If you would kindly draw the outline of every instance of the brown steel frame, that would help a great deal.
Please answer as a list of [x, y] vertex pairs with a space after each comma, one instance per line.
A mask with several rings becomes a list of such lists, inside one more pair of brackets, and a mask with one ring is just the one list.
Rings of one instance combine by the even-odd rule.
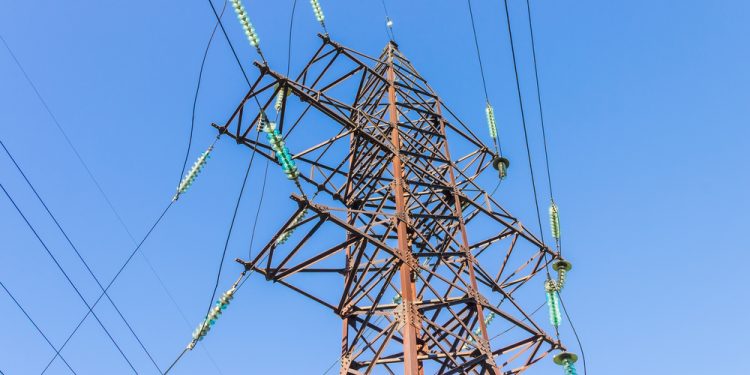
[[[304, 191], [291, 197], [299, 207], [254, 258], [241, 262], [247, 268], [314, 300], [340, 316], [343, 322], [341, 374], [400, 373], [414, 375], [429, 372], [444, 374], [513, 374], [521, 372], [561, 345], [550, 336], [524, 311], [513, 295], [558, 256], [477, 185], [476, 179], [489, 168], [495, 155], [444, 104], [392, 41], [376, 59], [322, 37], [322, 45], [296, 79], [292, 80], [257, 62], [260, 76], [224, 125], [213, 124], [218, 130], [275, 162], [271, 146], [249, 135], [261, 118], [253, 101], [258, 100], [265, 114], [281, 89], [286, 93], [278, 117], [278, 127], [289, 144], [295, 139], [294, 130], [305, 125], [311, 110], [323, 115], [334, 134], [301, 151], [291, 150], [302, 172], [300, 186], [315, 192], [312, 199]], [[297, 280], [316, 275], [341, 276], [341, 292], [316, 293]], [[493, 344], [485, 322], [486, 314], [495, 314], [507, 327], [518, 328], [517, 338]], [[449, 133], [470, 151], [452, 160], [448, 146]], [[333, 238], [332, 231], [341, 239], [321, 251], [308, 250], [316, 238]], [[296, 230], [290, 241], [280, 246], [276, 240], [289, 230]], [[304, 109], [293, 115], [291, 98], [297, 98]], [[294, 220], [303, 211], [310, 213], [304, 220]], [[353, 99], [342, 99], [344, 92], [353, 93]]]

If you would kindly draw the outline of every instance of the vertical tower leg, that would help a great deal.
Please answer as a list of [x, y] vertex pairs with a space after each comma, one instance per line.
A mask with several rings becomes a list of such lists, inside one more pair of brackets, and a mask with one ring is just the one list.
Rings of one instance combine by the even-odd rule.
[[[453, 199], [456, 215], [459, 219], [459, 227], [461, 234], [461, 238], [466, 261], [469, 275], [471, 288], [477, 291], [478, 287], [473, 264], [473, 258], [470, 252], [468, 238], [463, 215], [461, 202], [456, 185], [454, 170], [452, 166], [448, 168], [450, 179], [450, 183], [453, 189]], [[481, 332], [482, 339], [488, 343], [489, 341], [486, 324], [484, 320], [484, 313], [481, 304], [477, 301], [476, 306], [476, 310], [478, 322]], [[437, 110], [440, 120], [440, 131], [445, 137], [446, 131], [441, 112], [440, 103], [437, 103]], [[493, 358], [488, 358], [487, 362], [491, 364], [490, 374], [500, 375], [500, 371], [496, 365]], [[444, 144], [444, 151], [449, 161], [451, 159], [447, 141]]]
[[[392, 129], [391, 140], [394, 147], [394, 155], [392, 160], [394, 177], [393, 184], [393, 190], [396, 205], [398, 248], [405, 258], [411, 257], [411, 250], [408, 241], [407, 222], [408, 218], [404, 196], [403, 167], [399, 156], [401, 144], [398, 126], [398, 112], [396, 105], [395, 74], [393, 64], [393, 44], [389, 44], [388, 68], [387, 77], [388, 82], [389, 120]], [[416, 320], [412, 313], [416, 297], [416, 287], [409, 264], [402, 263], [399, 272], [402, 301], [402, 306], [406, 323], [403, 328], [404, 370], [404, 375], [420, 375], [417, 348], [417, 337], [418, 333]]]

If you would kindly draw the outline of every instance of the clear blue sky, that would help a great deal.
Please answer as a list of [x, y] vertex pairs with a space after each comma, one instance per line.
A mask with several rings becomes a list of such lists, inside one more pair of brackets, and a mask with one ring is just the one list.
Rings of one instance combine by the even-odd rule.
[[[566, 254], [575, 264], [565, 299], [583, 340], [591, 374], [748, 374], [750, 363], [745, 358], [748, 301], [746, 295], [748, 199], [750, 50], [748, 46], [750, 3], [743, 1], [532, 1], [556, 197], [561, 207]], [[206, 1], [20, 1], [0, 0], [0, 33], [7, 40], [130, 229], [139, 239], [173, 194], [187, 139], [193, 92], [202, 53], [214, 21]], [[206, 306], [249, 150], [223, 139], [201, 178], [170, 212], [142, 249], [186, 316], [187, 323], [159, 285], [144, 259], [138, 255], [110, 291], [111, 295], [163, 369], [183, 349]], [[5, 49], [0, 46], [0, 135], [101, 280], [109, 280], [133, 246]], [[223, 374], [322, 374], [338, 356], [341, 324], [335, 316], [286, 289], [253, 277], [208, 337], [205, 346]], [[400, 48], [453, 109], [480, 134], [484, 134], [483, 97], [466, 4], [462, 1], [388, 1]], [[86, 310], [7, 199], [0, 194], [0, 278], [55, 344], [59, 346]], [[496, 108], [507, 154], [515, 161], [499, 201], [533, 228], [535, 220], [505, 23], [500, 1], [473, 1], [491, 98]], [[192, 162], [216, 134], [207, 124], [225, 119], [247, 89], [223, 37], [218, 37], [210, 52], [198, 107]], [[38, 374], [54, 353], [0, 289], [0, 370], [7, 374]], [[380, 1], [321, 0], [333, 39], [374, 55], [387, 43]], [[90, 302], [99, 291], [4, 154], [0, 156], [0, 179]], [[130, 371], [93, 319], [89, 319], [62, 354], [79, 374], [126, 374]], [[285, 70], [290, 1], [245, 1], [271, 66]], [[543, 169], [524, 1], [510, 0], [536, 166]], [[219, 289], [225, 289], [240, 271], [231, 259], [245, 255], [263, 169], [254, 168]], [[298, 69], [318, 45], [316, 24], [307, 0], [299, 1], [294, 29], [292, 70]], [[280, 172], [273, 170], [258, 239], [264, 242], [291, 208]], [[95, 310], [143, 375], [157, 372], [107, 302]], [[187, 354], [174, 374], [219, 374], [203, 348]], [[246, 68], [255, 57], [232, 14], [226, 15], [227, 27]], [[562, 373], [547, 360], [528, 374]], [[52, 375], [69, 373], [58, 359], [51, 368]], [[566, 329], [563, 339], [574, 349], [573, 337]]]

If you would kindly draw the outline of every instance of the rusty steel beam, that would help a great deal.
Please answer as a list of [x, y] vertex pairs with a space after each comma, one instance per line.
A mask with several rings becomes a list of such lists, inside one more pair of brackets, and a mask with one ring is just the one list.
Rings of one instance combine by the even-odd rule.
[[[321, 36], [323, 44], [293, 80], [257, 62], [259, 76], [226, 121], [213, 126], [221, 133], [276, 163], [274, 154], [267, 142], [250, 134], [261, 118], [256, 101], [266, 113], [280, 91], [287, 92], [277, 113], [278, 127], [302, 173], [297, 184], [290, 184], [297, 208], [253, 258], [239, 261], [247, 268], [331, 310], [342, 319], [340, 374], [513, 374], [522, 372], [561, 345], [527, 311], [527, 299], [518, 297], [530, 290], [542, 300], [544, 295], [538, 276], [558, 254], [545, 245], [481, 187], [496, 172], [490, 167], [494, 154], [444, 103], [392, 41], [377, 57], [365, 55]], [[325, 291], [310, 289], [310, 278], [328, 279]], [[492, 312], [500, 322], [492, 326], [485, 323], [485, 317]], [[511, 336], [501, 334], [508, 326], [517, 328]], [[308, 212], [306, 219], [294, 220], [302, 211]], [[290, 238], [284, 244], [276, 241], [284, 236]]]

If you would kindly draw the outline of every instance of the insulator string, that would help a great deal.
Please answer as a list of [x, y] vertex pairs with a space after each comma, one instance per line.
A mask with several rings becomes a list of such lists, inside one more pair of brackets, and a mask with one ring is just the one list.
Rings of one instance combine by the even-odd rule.
[[396, 42], [395, 34], [393, 28], [393, 19], [390, 17], [388, 9], [385, 0], [381, 0], [381, 2], [385, 15], [385, 17], [386, 23], [385, 23], [387, 35], [391, 41]]
[[[83, 168], [117, 221], [134, 245], [138, 245], [138, 241], [125, 223], [122, 217], [84, 159], [53, 112], [20, 62], [4, 38], [0, 34], [0, 39], [13, 59], [19, 69], [22, 73], [26, 81], [33, 90], [42, 105], [63, 137], [63, 138], [74, 154], [79, 163]], [[141, 254], [149, 269], [152, 272], [160, 286], [187, 324], [187, 320], [182, 310], [147, 256], [143, 252]], [[82, 323], [86, 318], [84, 317], [68, 338], [65, 343], [75, 334]], [[53, 363], [57, 355], [57, 353], [49, 362], [44, 371]], [[215, 362], [208, 351], [205, 352], [215, 365]]]
[[494, 111], [489, 99], [488, 90], [478, 39], [475, 23], [474, 15], [471, 3], [471, 0], [467, 0], [468, 7], [473, 35], [474, 43], [480, 70], [482, 85], [486, 103], [485, 102], [486, 107], [485, 110], [487, 119], [489, 134], [493, 142], [496, 153], [502, 157], [502, 153], [499, 141]]

